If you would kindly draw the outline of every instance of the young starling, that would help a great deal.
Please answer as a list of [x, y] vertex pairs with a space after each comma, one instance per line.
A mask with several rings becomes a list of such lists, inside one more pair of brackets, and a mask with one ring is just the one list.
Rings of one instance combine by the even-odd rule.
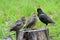
[[41, 21], [42, 22], [45, 24], [46, 24], [47, 27], [48, 23], [53, 23], [54, 25], [54, 22], [45, 14], [44, 13], [41, 9], [42, 8], [37, 8], [38, 15], [37, 15]]
[[37, 14], [33, 13], [32, 17], [29, 19], [26, 25], [26, 28], [30, 28], [35, 25], [37, 20], [36, 15]]
[[25, 16], [24, 16], [20, 19], [22, 20], [17, 20], [12, 26], [10, 29], [10, 31], [17, 31], [21, 29], [24, 25], [26, 20]]

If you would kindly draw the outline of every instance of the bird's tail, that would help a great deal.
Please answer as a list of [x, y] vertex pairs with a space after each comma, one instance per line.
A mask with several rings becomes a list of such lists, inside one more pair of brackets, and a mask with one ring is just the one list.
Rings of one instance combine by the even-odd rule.
[[56, 26], [56, 23], [54, 22], [50, 23], [54, 26]]
[[12, 30], [9, 30], [10, 33]]
[[8, 31], [11, 32], [13, 30], [11, 29]]

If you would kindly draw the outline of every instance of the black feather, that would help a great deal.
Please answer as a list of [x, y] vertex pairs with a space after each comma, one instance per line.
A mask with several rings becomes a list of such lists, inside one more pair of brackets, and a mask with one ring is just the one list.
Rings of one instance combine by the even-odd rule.
[[38, 16], [40, 21], [47, 25], [49, 24], [47, 23], [54, 23], [43, 11], [39, 8], [37, 9], [38, 15], [36, 16]]

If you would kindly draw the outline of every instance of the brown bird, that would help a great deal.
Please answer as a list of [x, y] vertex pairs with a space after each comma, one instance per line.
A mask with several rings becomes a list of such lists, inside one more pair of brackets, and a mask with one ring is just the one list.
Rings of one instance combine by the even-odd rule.
[[33, 13], [32, 17], [29, 19], [27, 23], [25, 28], [30, 28], [36, 24], [37, 18], [35, 13]]
[[22, 27], [23, 29], [24, 23], [25, 25], [26, 17], [24, 16], [20, 19], [22, 20], [17, 20], [12, 26], [10, 29], [10, 31], [17, 31], [21, 29]]

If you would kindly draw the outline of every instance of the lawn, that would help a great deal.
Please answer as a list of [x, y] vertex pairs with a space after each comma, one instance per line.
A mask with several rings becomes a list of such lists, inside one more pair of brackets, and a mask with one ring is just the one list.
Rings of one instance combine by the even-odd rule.
[[[0, 0], [0, 39], [4, 37], [6, 37], [10, 35], [12, 36], [11, 37], [15, 40], [14, 38], [16, 38], [13, 36], [16, 36], [11, 34], [14, 34], [14, 32], [9, 32], [9, 29], [12, 24], [17, 20], [21, 18], [22, 16], [26, 16], [27, 18], [27, 19], [31, 17], [31, 16], [34, 11], [37, 15], [37, 8], [40, 7], [44, 12], [46, 14], [56, 23], [56, 26], [50, 25], [50, 24], [46, 27], [49, 28], [49, 33], [51, 38], [52, 36], [52, 39], [50, 40], [60, 40], [60, 0]], [[34, 28], [44, 28], [45, 27], [45, 23], [44, 25], [40, 20], [39, 22], [39, 18], [36, 25]]]

